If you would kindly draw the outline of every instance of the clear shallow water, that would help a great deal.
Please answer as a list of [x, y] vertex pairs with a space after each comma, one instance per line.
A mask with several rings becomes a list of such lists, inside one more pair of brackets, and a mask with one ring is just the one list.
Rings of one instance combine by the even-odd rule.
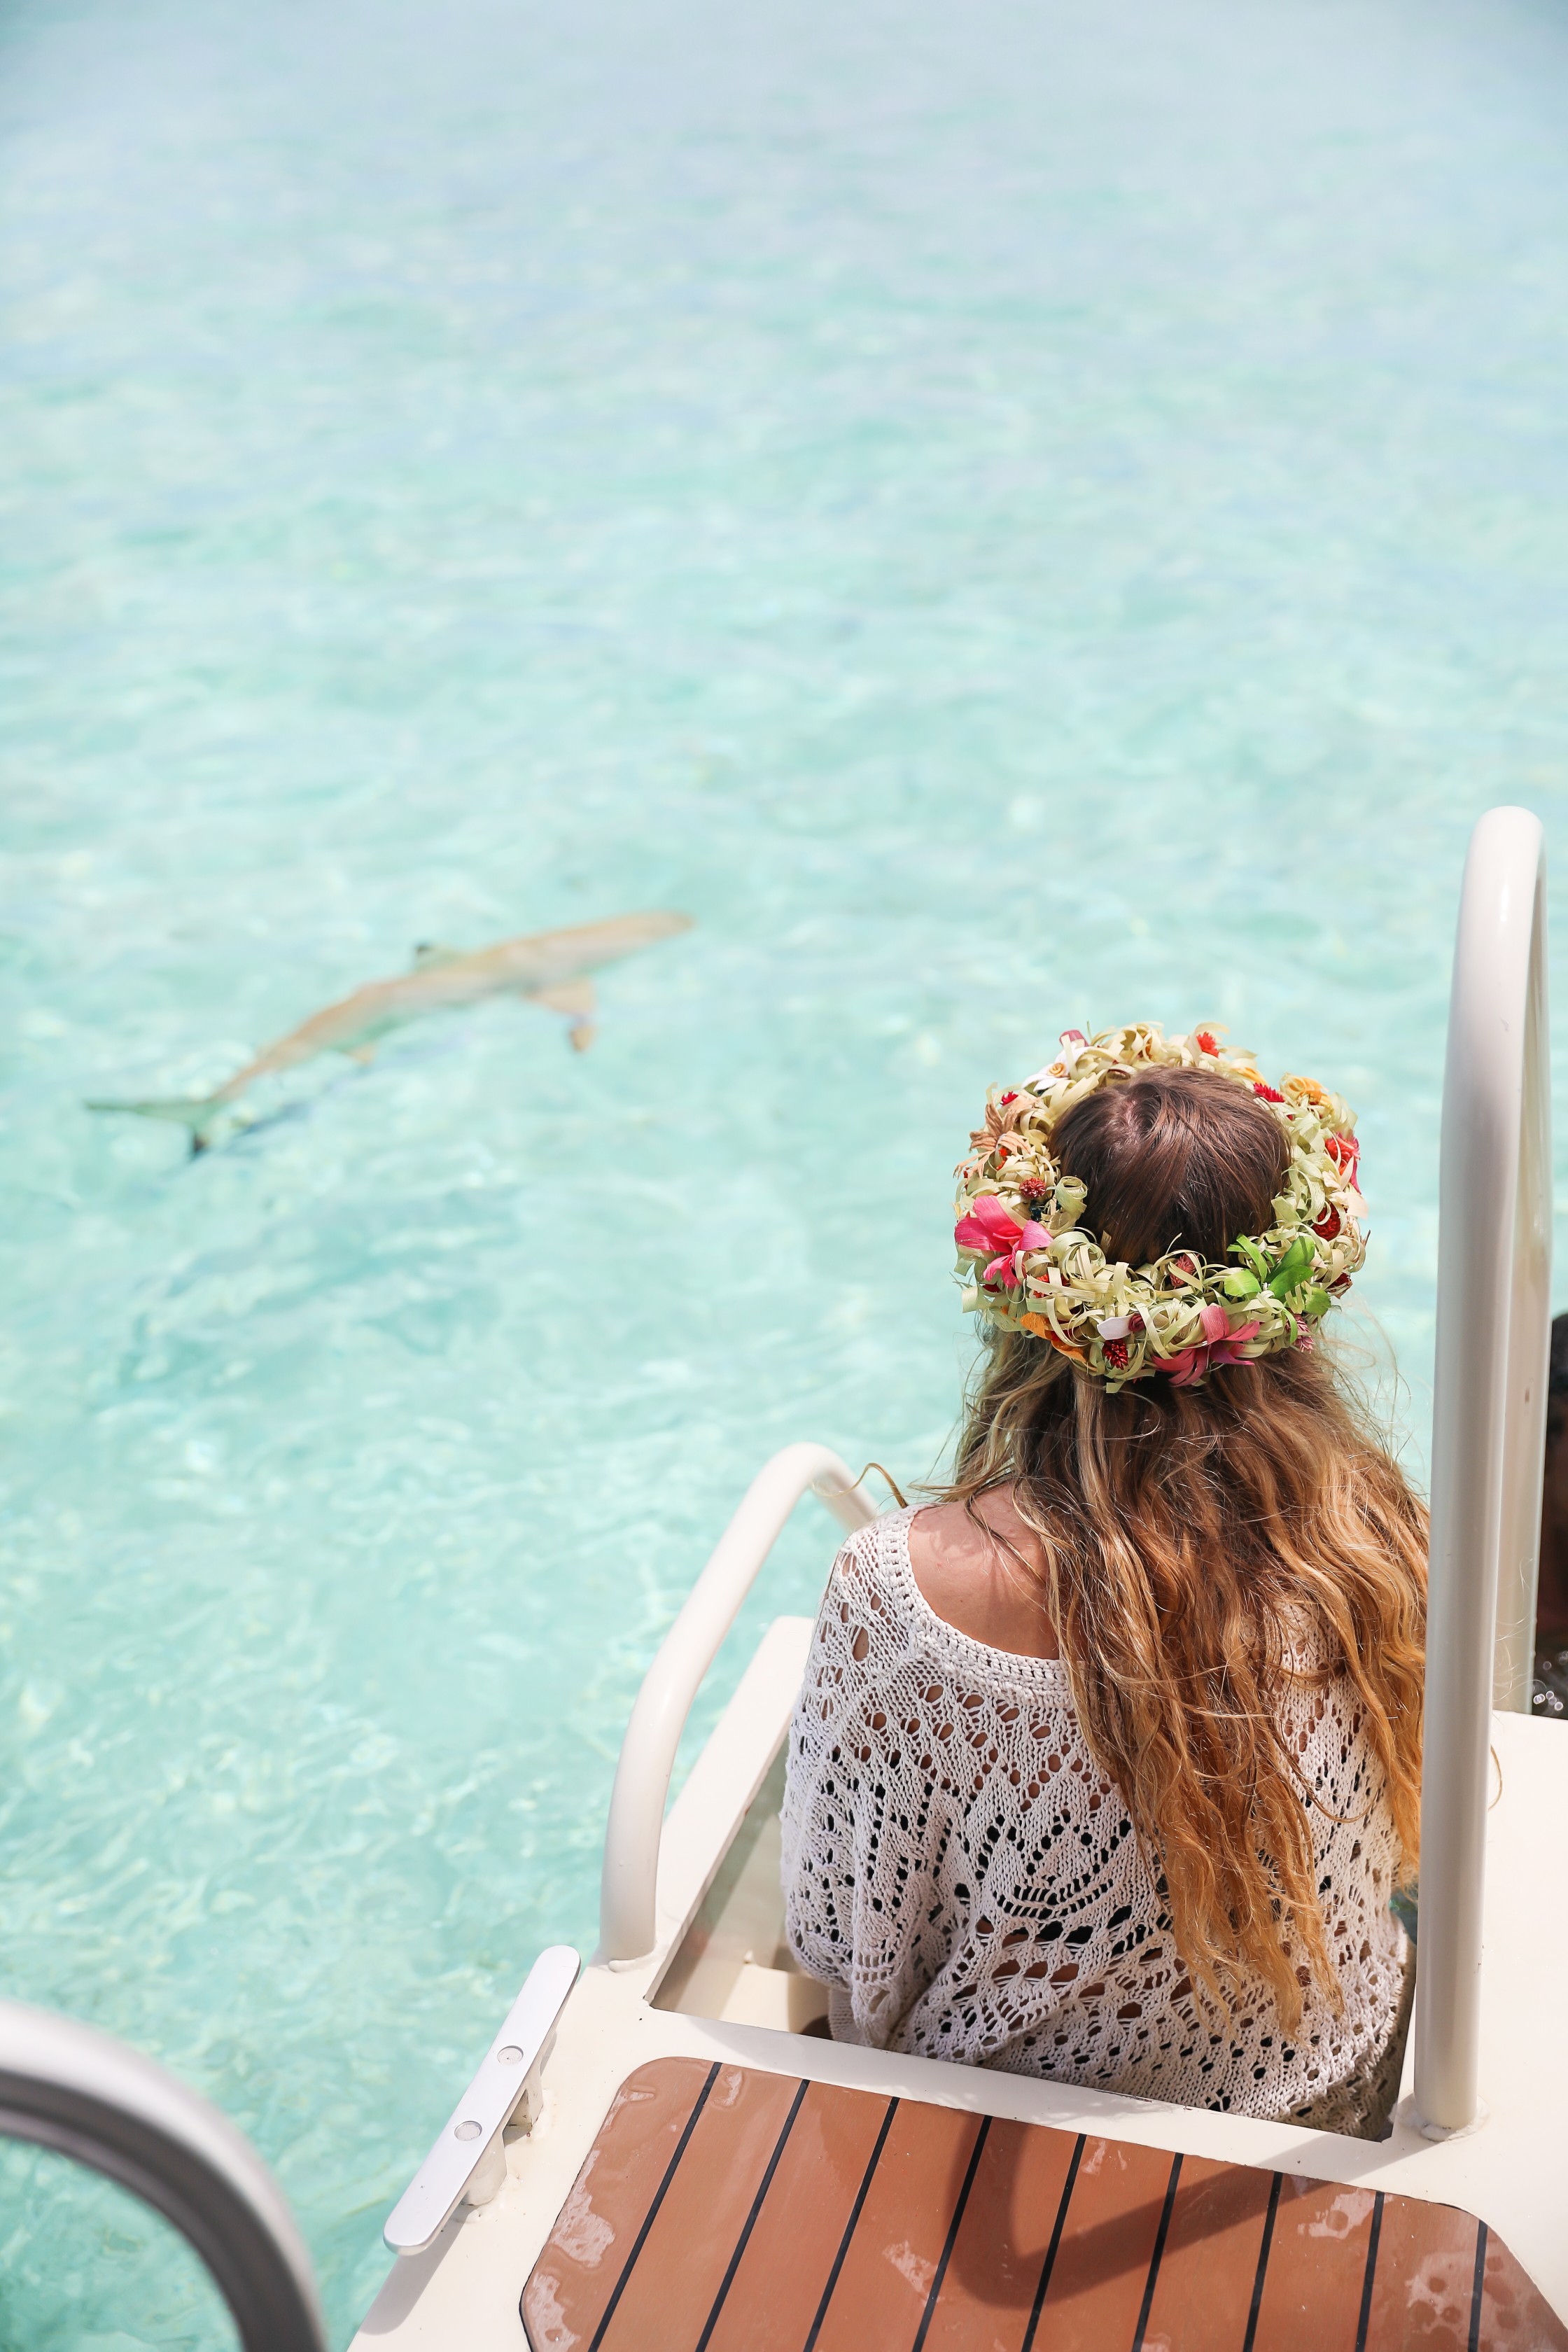
[[[0, 1970], [8, 1988], [125, 2033], [218, 2098], [274, 2162], [310, 2235], [340, 2343], [380, 2276], [379, 2222], [542, 1941], [593, 1942], [598, 1842], [619, 1729], [650, 1651], [752, 1467], [801, 1433], [919, 1476], [942, 1444], [966, 1349], [949, 1276], [949, 1171], [986, 1079], [1027, 1068], [1064, 1024], [1218, 1016], [1267, 1062], [1331, 1077], [1361, 1108], [1376, 1242], [1362, 1295], [1399, 1353], [1419, 1453], [1435, 1257], [1435, 1138], [1448, 948], [1465, 836], [1482, 806], [1521, 799], [1568, 843], [1567, 20], [1556, 6], [1162, 0], [1161, 7], [775, 4], [744, 22], [701, 0], [621, 5], [34, 0], [0, 16], [0, 462], [4, 1299], [0, 1328]], [[192, 1165], [174, 1133], [88, 1117], [84, 1096], [195, 1087], [426, 938], [463, 943], [650, 904], [688, 908], [699, 929], [606, 975], [602, 1041], [579, 1061], [546, 1015], [503, 1004], [394, 1041], [370, 1073], [322, 1068], [280, 1120]], [[0, 2344], [222, 2343], [212, 2298], [120, 2200], [19, 2155], [0, 2169]], [[802, 1520], [748, 1622], [813, 1601], [827, 1535]]]

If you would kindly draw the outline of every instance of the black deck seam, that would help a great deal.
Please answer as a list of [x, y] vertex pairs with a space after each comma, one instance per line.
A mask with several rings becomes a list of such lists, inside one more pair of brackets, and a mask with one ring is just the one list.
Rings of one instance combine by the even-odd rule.
[[719, 2062], [712, 2063], [657, 2191], [645, 2216], [626, 2263], [591, 2341], [588, 2352], [599, 2352], [605, 2336], [715, 2082], [721, 2070]]
[[743, 2255], [809, 2085], [807, 2079], [802, 2079], [779, 2134], [694, 2351], [707, 2352], [707, 2348]]
[[1366, 2352], [1375, 2273], [1384, 2200], [1384, 2192], [1379, 2191], [1374, 2198], [1359, 2316], [1353, 2352]]
[[981, 2122], [960, 2192], [951, 2218], [943, 2245], [911, 2352], [922, 2352], [948, 2265], [993, 2119], [988, 2115]]
[[1478, 2230], [1467, 2352], [1479, 2352], [1483, 2308], [1485, 2265], [1489, 2233], [1487, 2225], [1482, 2221], [1478, 2223]]
[[856, 2228], [899, 2104], [898, 2097], [890, 2099], [846, 2226], [812, 2326], [803, 2347], [803, 2352], [814, 2352]]
[[1260, 2244], [1245, 2338], [1241, 2352], [1253, 2352], [1258, 2330], [1267, 2269], [1284, 2178], [1277, 2171], [1273, 2179]]
[[1086, 2141], [1086, 2135], [1080, 2133], [1077, 2137], [1060, 2198], [1051, 2236], [1042, 2267], [1020, 2352], [1032, 2352], [1042, 2310], [1058, 2255], [1067, 2216]]
[[1168, 2234], [1183, 2160], [1182, 2155], [1178, 2154], [1173, 2157], [1141, 2306], [1130, 2352], [1142, 2352], [1161, 2264]]

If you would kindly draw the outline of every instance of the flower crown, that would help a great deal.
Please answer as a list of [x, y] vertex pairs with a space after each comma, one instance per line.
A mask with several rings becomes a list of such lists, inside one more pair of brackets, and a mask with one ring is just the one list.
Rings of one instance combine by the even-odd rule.
[[[1143, 1024], [1099, 1033], [1064, 1032], [1058, 1058], [1014, 1090], [989, 1090], [984, 1125], [972, 1135], [973, 1153], [960, 1165], [955, 1235], [965, 1309], [1047, 1342], [1116, 1390], [1161, 1370], [1179, 1385], [1196, 1385], [1216, 1366], [1251, 1361], [1288, 1347], [1310, 1348], [1314, 1328], [1365, 1261], [1364, 1204], [1356, 1185], [1359, 1147], [1349, 1106], [1309, 1078], [1287, 1076], [1279, 1090], [1265, 1083], [1250, 1058], [1227, 1051], [1212, 1027], [1166, 1040], [1159, 1025]], [[1140, 1267], [1110, 1261], [1084, 1223], [1087, 1190], [1055, 1158], [1051, 1139], [1065, 1112], [1103, 1085], [1156, 1066], [1211, 1071], [1246, 1087], [1278, 1119], [1289, 1146], [1289, 1168], [1268, 1230], [1233, 1242], [1227, 1268], [1179, 1250]]]

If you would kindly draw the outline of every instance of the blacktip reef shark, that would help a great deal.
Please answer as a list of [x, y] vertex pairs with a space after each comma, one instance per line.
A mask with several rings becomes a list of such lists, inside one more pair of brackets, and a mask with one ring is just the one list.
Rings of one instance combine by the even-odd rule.
[[650, 911], [508, 940], [471, 953], [437, 945], [420, 946], [409, 973], [370, 982], [323, 1008], [270, 1045], [214, 1092], [205, 1097], [89, 1102], [89, 1109], [130, 1113], [184, 1125], [190, 1131], [193, 1153], [206, 1149], [213, 1125], [260, 1078], [291, 1069], [326, 1052], [339, 1052], [368, 1065], [385, 1034], [435, 1013], [457, 1009], [504, 994], [515, 994], [570, 1018], [570, 1043], [584, 1051], [595, 1036], [594, 971], [649, 944], [692, 928], [692, 918], [671, 911]]

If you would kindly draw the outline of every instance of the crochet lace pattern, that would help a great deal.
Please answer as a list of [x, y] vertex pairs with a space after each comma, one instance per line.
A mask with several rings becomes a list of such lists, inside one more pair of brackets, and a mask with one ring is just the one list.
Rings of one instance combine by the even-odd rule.
[[800, 1966], [828, 1986], [834, 2039], [1053, 2078], [1106, 2091], [1377, 2136], [1397, 2089], [1412, 1955], [1390, 1905], [1400, 1853], [1375, 1757], [1362, 1733], [1360, 1701], [1347, 1677], [1289, 1690], [1280, 1718], [1316, 1801], [1310, 1810], [1328, 1939], [1344, 1999], [1339, 2011], [1312, 1985], [1298, 2032], [1285, 2039], [1268, 1987], [1252, 1979], [1226, 2019], [1201, 2005], [1179, 1958], [1162, 1891], [1117, 1790], [1094, 1761], [1073, 1707], [1065, 1664], [990, 1650], [942, 1621], [921, 1595], [909, 1564], [910, 1509], [887, 1515], [859, 1532], [836, 1559], [791, 1728], [783, 1824], [787, 1937]]

